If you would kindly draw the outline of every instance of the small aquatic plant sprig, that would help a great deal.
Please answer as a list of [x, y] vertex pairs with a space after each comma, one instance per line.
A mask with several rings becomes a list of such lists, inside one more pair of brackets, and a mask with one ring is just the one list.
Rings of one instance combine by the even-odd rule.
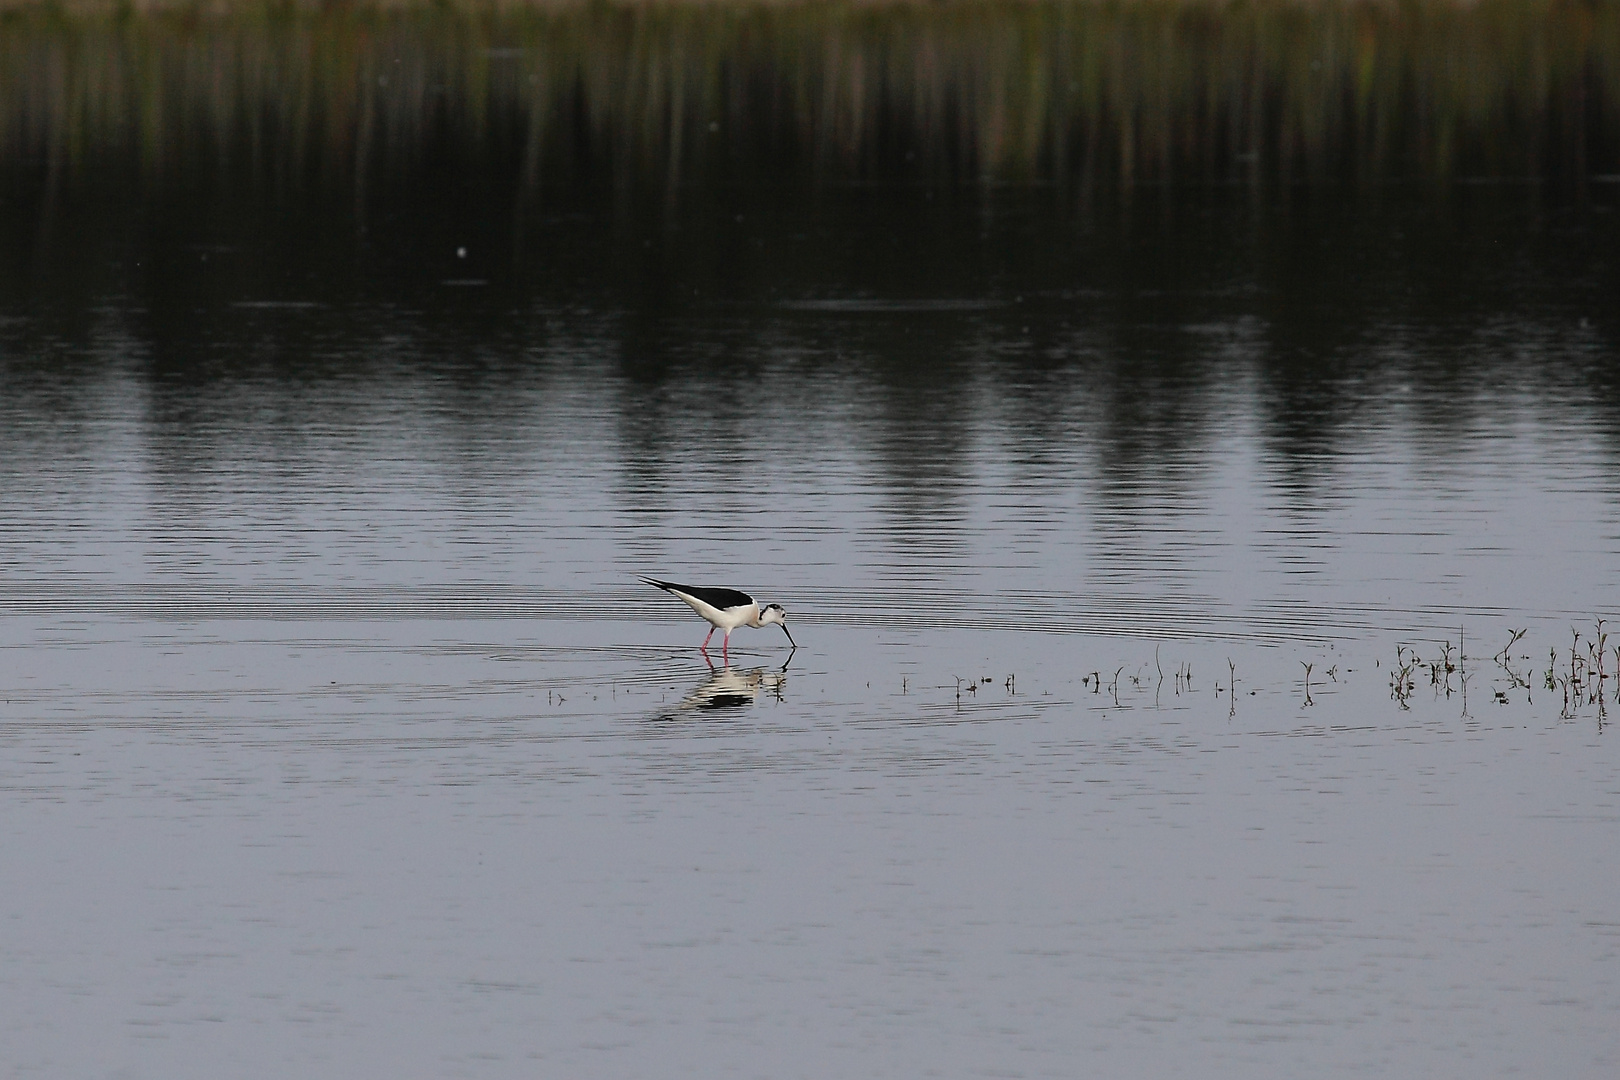
[[1428, 662], [1431, 686], [1444, 689], [1445, 693], [1449, 697], [1451, 691], [1450, 676], [1457, 671], [1457, 666], [1452, 655], [1453, 651], [1452, 643], [1448, 639], [1441, 643], [1442, 655], [1440, 660]]
[[1235, 718], [1236, 691], [1235, 665], [1232, 660], [1228, 657], [1229, 675], [1228, 689], [1229, 707], [1228, 720]]
[[[1510, 640], [1492, 659], [1508, 678], [1509, 690], [1524, 689], [1526, 704], [1533, 703], [1527, 674], [1522, 673], [1513, 667], [1511, 652], [1512, 647], [1524, 638], [1528, 631], [1528, 627], [1523, 629], [1510, 629]], [[1492, 695], [1498, 704], [1508, 704], [1507, 690], [1495, 688]]]
[[1605, 620], [1597, 617], [1595, 636], [1588, 646], [1590, 667], [1595, 673], [1596, 683], [1596, 695], [1601, 702], [1603, 695], [1604, 683], [1610, 678], [1605, 668], [1605, 659], [1608, 635], [1604, 628]]
[[1403, 711], [1409, 710], [1411, 696], [1416, 687], [1414, 673], [1420, 661], [1415, 653], [1409, 653], [1407, 646], [1398, 644], [1396, 664], [1391, 673], [1391, 696], [1399, 705]]

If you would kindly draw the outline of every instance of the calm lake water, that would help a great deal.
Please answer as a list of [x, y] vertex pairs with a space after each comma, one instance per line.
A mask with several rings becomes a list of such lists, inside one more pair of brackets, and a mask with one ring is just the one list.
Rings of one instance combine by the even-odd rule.
[[[1147, 189], [1090, 206], [1041, 188], [827, 187], [808, 197], [741, 188], [651, 210], [589, 193], [514, 207], [453, 186], [373, 202], [137, 193], [88, 183], [49, 206], [14, 199], [0, 221], [0, 1060], [10, 1076], [1533, 1076], [1608, 1077], [1620, 1066], [1620, 782], [1612, 710], [1620, 623], [1620, 237], [1611, 182], [1566, 205], [1524, 184], [1393, 187], [1366, 194]], [[743, 588], [787, 606], [797, 650], [775, 629], [737, 631], [727, 667], [698, 653], [705, 625], [636, 575]]]

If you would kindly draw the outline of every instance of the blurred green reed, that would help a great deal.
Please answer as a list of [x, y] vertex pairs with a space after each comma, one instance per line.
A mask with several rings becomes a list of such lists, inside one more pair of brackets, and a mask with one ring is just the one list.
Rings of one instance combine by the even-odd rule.
[[1270, 0], [959, 0], [941, 3], [778, 2], [362, 5], [236, 4], [135, 9], [22, 5], [0, 11], [0, 150], [8, 168], [71, 177], [99, 165], [136, 163], [155, 180], [196, 170], [290, 186], [386, 181], [441, 158], [505, 169], [524, 187], [583, 181], [663, 188], [793, 178], [822, 183], [903, 179], [948, 183], [1047, 182], [1084, 188], [1156, 183], [1377, 183], [1391, 178], [1528, 177], [1571, 183], [1620, 168], [1620, 4], [1611, 0], [1408, 0], [1401, 2]]

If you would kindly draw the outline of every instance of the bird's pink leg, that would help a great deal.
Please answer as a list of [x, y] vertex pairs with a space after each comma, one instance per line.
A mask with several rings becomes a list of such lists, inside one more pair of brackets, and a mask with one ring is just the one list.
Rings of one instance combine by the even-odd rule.
[[728, 652], [729, 646], [729, 638], [730, 630], [728, 629], [723, 640], [723, 661], [729, 664], [729, 656]]
[[716, 627], [711, 626], [709, 633], [700, 647], [700, 651], [705, 652], [706, 654], [708, 644]]

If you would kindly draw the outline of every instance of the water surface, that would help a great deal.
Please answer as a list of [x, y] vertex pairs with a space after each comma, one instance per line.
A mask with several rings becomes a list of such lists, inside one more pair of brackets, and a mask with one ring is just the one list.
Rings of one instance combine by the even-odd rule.
[[[1610, 1075], [1617, 1059], [1614, 686], [1591, 647], [1618, 578], [1613, 187], [1578, 205], [1483, 185], [1257, 203], [1223, 189], [1085, 208], [1046, 188], [831, 187], [811, 201], [743, 188], [699, 205], [626, 209], [611, 196], [500, 211], [407, 193], [359, 226], [352, 200], [283, 207], [85, 192], [51, 221], [13, 214], [0, 292], [0, 834], [0, 1046], [15, 1076], [1052, 1075]], [[772, 628], [735, 634], [727, 666], [696, 651], [706, 627], [636, 574], [744, 588], [787, 605], [799, 650]]]

